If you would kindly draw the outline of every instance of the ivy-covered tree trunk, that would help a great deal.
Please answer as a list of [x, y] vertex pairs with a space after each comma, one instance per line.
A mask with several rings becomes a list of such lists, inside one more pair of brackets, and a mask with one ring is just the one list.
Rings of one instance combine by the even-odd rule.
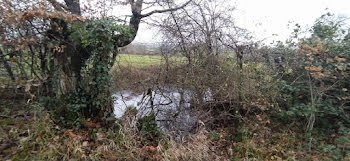
[[[135, 38], [142, 18], [149, 16], [155, 13], [161, 13], [176, 10], [182, 8], [187, 5], [190, 1], [179, 7], [165, 10], [157, 10], [141, 15], [143, 0], [128, 0], [131, 7], [132, 15], [129, 25], [116, 25], [116, 20], [106, 18], [102, 18], [95, 20], [76, 21], [70, 24], [62, 19], [52, 19], [51, 29], [47, 32], [50, 40], [58, 48], [52, 49], [54, 67], [50, 69], [55, 71], [50, 71], [50, 88], [53, 88], [54, 96], [60, 101], [59, 110], [55, 110], [64, 124], [73, 125], [77, 123], [80, 118], [93, 118], [98, 121], [105, 121], [109, 116], [113, 115], [112, 97], [110, 91], [110, 79], [109, 72], [114, 61], [118, 47], [122, 47], [131, 43]], [[48, 0], [56, 10], [63, 12], [67, 11], [75, 15], [81, 15], [80, 0], [65, 0], [65, 6], [56, 0]]]
[[[114, 61], [118, 46], [115, 40], [114, 32], [121, 30], [125, 32], [131, 32], [134, 30], [127, 30], [127, 27], [121, 27], [116, 25], [114, 19], [100, 19], [74, 23], [69, 25], [61, 20], [53, 20], [52, 29], [48, 31], [51, 42], [60, 47], [60, 49], [54, 49], [53, 54], [54, 72], [51, 72], [50, 79], [55, 92], [54, 96], [59, 100], [58, 109], [55, 114], [60, 117], [59, 121], [64, 122], [65, 125], [74, 126], [75, 122], [83, 118], [93, 118], [97, 121], [102, 122], [107, 118], [113, 115], [113, 104], [110, 89], [111, 81], [109, 73]], [[64, 30], [57, 30], [58, 24], [60, 28]]]

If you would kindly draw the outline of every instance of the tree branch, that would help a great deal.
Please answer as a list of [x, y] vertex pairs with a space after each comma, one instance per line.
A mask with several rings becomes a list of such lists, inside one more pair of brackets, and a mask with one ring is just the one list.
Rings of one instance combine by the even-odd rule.
[[79, 15], [81, 15], [80, 0], [64, 0], [67, 6], [68, 11], [69, 11], [74, 14]]
[[155, 13], [160, 13], [169, 12], [184, 8], [185, 6], [189, 4], [192, 0], [187, 1], [187, 2], [180, 6], [179, 7], [171, 8], [163, 10], [155, 10], [150, 12], [146, 14], [141, 14], [142, 8], [143, 0], [128, 0], [128, 1], [131, 6], [132, 16], [129, 23], [129, 27], [133, 30], [131, 34], [128, 35], [128, 37], [125, 37], [125, 35], [116, 35], [115, 38], [117, 41], [117, 45], [118, 47], [122, 47], [127, 45], [131, 43], [135, 38], [139, 28], [139, 24], [140, 24], [142, 18], [147, 17]]
[[189, 4], [192, 0], [190, 0], [188, 1], [182, 5], [178, 7], [172, 8], [161, 10], [155, 10], [148, 13], [144, 14], [141, 15], [142, 18], [147, 17], [153, 14], [158, 13], [162, 13], [169, 12], [184, 8], [185, 6]]
[[12, 81], [15, 81], [16, 80], [14, 74], [10, 65], [6, 60], [5, 58], [5, 54], [4, 56], [3, 53], [1, 49], [0, 50], [0, 61], [3, 62], [4, 66], [6, 69], [8, 73], [8, 74]]
[[56, 10], [64, 12], [66, 10], [68, 10], [68, 7], [60, 3], [55, 0], [46, 0], [50, 3], [51, 3]]

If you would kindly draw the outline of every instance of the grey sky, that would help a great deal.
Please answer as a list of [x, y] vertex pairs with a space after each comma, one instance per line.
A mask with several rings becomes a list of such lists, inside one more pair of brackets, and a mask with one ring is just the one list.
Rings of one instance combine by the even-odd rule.
[[[296, 22], [303, 27], [310, 27], [316, 19], [328, 11], [336, 14], [350, 16], [350, 12], [349, 8], [350, 4], [350, 0], [240, 0], [232, 1], [228, 0], [227, 3], [235, 3], [237, 8], [235, 19], [236, 23], [241, 27], [246, 28], [253, 32], [259, 40], [266, 39], [266, 42], [272, 42], [272, 40], [285, 40], [291, 33], [293, 29], [292, 27], [288, 28], [289, 22], [293, 27]], [[141, 24], [140, 31], [137, 36], [135, 42], [147, 43], [159, 41], [161, 39], [156, 36], [157, 30], [144, 24]], [[272, 36], [273, 34], [277, 34], [277, 36]]]

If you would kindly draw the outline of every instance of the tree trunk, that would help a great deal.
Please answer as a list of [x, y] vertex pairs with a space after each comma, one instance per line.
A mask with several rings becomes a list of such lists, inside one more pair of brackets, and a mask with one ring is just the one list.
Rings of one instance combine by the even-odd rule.
[[243, 74], [243, 48], [239, 47], [236, 52], [237, 59], [237, 63], [239, 68], [238, 85], [239, 83], [238, 88], [238, 101], [241, 106], [242, 104], [242, 92], [243, 84], [242, 80]]
[[[56, 96], [63, 94], [67, 94], [68, 98], [64, 103], [69, 104], [73, 104], [80, 110], [78, 115], [76, 117], [94, 118], [98, 121], [105, 121], [106, 114], [111, 116], [113, 113], [113, 106], [109, 83], [109, 77], [110, 61], [114, 57], [107, 53], [113, 52], [109, 49], [99, 49], [104, 47], [97, 44], [90, 46], [94, 49], [88, 50], [79, 42], [72, 42], [69, 37], [68, 24], [62, 20], [58, 19], [52, 19], [50, 34], [53, 34], [52, 39], [55, 40], [59, 40], [61, 46], [65, 46], [66, 50], [58, 52], [54, 50], [54, 62], [49, 64], [54, 66], [50, 68], [50, 83], [54, 83], [61, 89], [54, 91]], [[129, 25], [132, 33], [113, 35], [113, 42], [114, 47], [122, 47], [131, 43], [135, 38], [138, 31], [141, 19], [155, 13], [160, 13], [172, 10], [156, 10], [145, 15], [141, 15], [143, 0], [128, 0], [129, 4], [131, 5], [132, 15]], [[63, 11], [65, 10], [77, 15], [81, 15], [80, 0], [64, 0], [66, 7], [63, 6], [58, 2], [54, 0], [49, 0], [56, 10]], [[92, 56], [93, 54], [92, 64], [92, 68], [88, 67], [85, 69], [89, 70], [82, 76], [81, 73], [85, 67], [84, 62]], [[54, 78], [55, 71], [59, 65], [61, 67], [59, 73], [62, 77], [58, 80]], [[104, 44], [108, 41], [105, 37], [101, 37], [100, 41]], [[69, 112], [76, 112], [68, 106], [64, 108]], [[54, 88], [52, 84], [48, 86]], [[57, 39], [57, 34], [60, 37]]]
[[4, 65], [4, 67], [5, 67], [8, 74], [12, 81], [15, 81], [16, 80], [11, 67], [9, 63], [6, 61], [5, 56], [0, 48], [0, 61], [2, 61]]
[[80, 0], [64, 0], [67, 6], [69, 11], [74, 14], [79, 15], [81, 15]]

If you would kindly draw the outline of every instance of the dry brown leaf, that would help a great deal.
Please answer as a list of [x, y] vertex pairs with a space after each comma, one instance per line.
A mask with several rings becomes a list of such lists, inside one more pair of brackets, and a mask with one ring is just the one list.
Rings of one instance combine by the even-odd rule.
[[336, 56], [335, 59], [338, 63], [345, 62], [346, 60], [347, 59], [343, 58]]
[[318, 72], [322, 71], [323, 67], [321, 66], [316, 66], [318, 67], [314, 66], [310, 66], [312, 67], [309, 67], [309, 70], [314, 72]]
[[72, 129], [69, 129], [65, 131], [64, 134], [68, 134], [70, 138], [76, 138], [77, 136], [78, 135], [74, 134]]
[[335, 61], [331, 58], [327, 58], [326, 61], [327, 64], [333, 63]]

